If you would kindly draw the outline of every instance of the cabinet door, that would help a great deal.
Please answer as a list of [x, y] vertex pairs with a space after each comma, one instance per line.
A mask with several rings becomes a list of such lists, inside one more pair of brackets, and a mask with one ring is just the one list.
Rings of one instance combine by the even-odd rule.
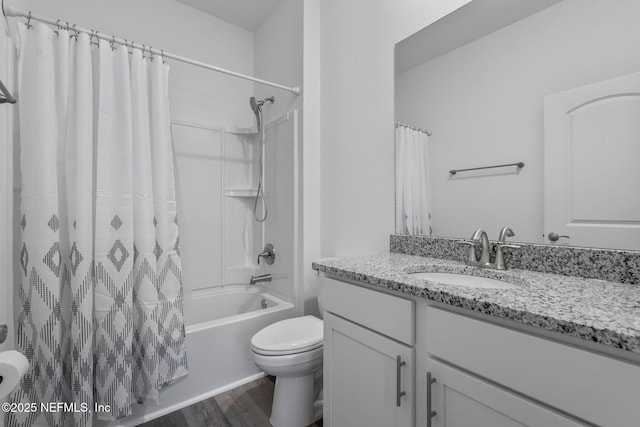
[[[504, 389], [495, 386], [478, 378], [428, 358], [426, 366], [431, 378], [436, 380], [431, 384], [432, 411], [437, 412], [431, 419], [431, 427], [466, 427], [471, 426], [486, 427], [497, 427], [534, 426], [547, 427], [583, 426], [588, 424], [582, 424], [560, 413], [535, 403], [519, 395], [511, 393]], [[422, 374], [422, 380], [427, 381], [427, 374]], [[428, 402], [419, 410], [426, 410]]]
[[[413, 426], [413, 398], [414, 394], [413, 377], [413, 349], [330, 313], [325, 313], [324, 320], [324, 425], [330, 427], [374, 427]], [[403, 364], [398, 370], [398, 356]], [[398, 407], [398, 395], [401, 391], [405, 393], [399, 399]]]

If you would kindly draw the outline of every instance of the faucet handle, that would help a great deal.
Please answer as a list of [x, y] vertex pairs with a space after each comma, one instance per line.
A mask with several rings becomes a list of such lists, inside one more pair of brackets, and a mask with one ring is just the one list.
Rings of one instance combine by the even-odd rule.
[[264, 248], [262, 252], [257, 256], [257, 261], [258, 265], [260, 262], [260, 258], [264, 258], [265, 262], [269, 265], [271, 265], [274, 263], [276, 255], [275, 252], [273, 245], [271, 243], [267, 243]]
[[499, 243], [498, 242], [497, 247], [502, 248], [506, 248], [519, 249], [522, 247], [519, 245], [503, 243]]
[[455, 244], [466, 245], [470, 246], [470, 251], [468, 257], [467, 262], [477, 262], [477, 259], [475, 249], [475, 242], [471, 240], [460, 240], [455, 242], [457, 243]]
[[503, 248], [519, 249], [522, 247], [519, 245], [510, 244], [499, 242], [496, 247], [496, 253], [495, 268], [499, 270], [507, 270], [506, 264], [504, 259]]

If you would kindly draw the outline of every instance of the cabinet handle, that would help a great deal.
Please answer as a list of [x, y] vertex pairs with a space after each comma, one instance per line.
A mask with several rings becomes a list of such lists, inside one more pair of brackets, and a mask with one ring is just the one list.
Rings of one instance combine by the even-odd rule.
[[426, 426], [431, 427], [432, 423], [431, 424], [431, 419], [437, 414], [436, 411], [432, 411], [432, 391], [431, 386], [437, 379], [433, 378], [431, 372], [427, 372], [427, 421]]
[[406, 362], [402, 361], [399, 354], [396, 359], [396, 372], [397, 376], [396, 387], [396, 406], [399, 407], [401, 406], [401, 397], [407, 394], [405, 391], [401, 391], [401, 367], [406, 365]]

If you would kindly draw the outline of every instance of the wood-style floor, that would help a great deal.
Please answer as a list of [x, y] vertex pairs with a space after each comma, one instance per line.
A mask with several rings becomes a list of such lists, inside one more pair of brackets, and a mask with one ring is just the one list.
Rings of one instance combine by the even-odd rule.
[[[224, 393], [140, 425], [140, 427], [255, 427], [270, 427], [269, 419], [274, 389], [273, 377], [264, 377]], [[322, 427], [322, 419], [316, 423], [308, 427]]]

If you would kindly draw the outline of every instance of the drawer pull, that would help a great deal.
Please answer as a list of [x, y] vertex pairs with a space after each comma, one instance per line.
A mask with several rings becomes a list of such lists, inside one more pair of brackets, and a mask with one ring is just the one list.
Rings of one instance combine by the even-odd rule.
[[401, 397], [407, 394], [405, 391], [401, 391], [401, 367], [406, 365], [406, 362], [402, 361], [399, 354], [396, 359], [396, 372], [397, 376], [396, 387], [396, 406], [399, 407], [401, 406]]
[[431, 372], [427, 372], [427, 421], [426, 426], [431, 427], [432, 423], [431, 422], [432, 418], [437, 414], [436, 411], [432, 411], [432, 390], [431, 386], [437, 379], [433, 378]]

